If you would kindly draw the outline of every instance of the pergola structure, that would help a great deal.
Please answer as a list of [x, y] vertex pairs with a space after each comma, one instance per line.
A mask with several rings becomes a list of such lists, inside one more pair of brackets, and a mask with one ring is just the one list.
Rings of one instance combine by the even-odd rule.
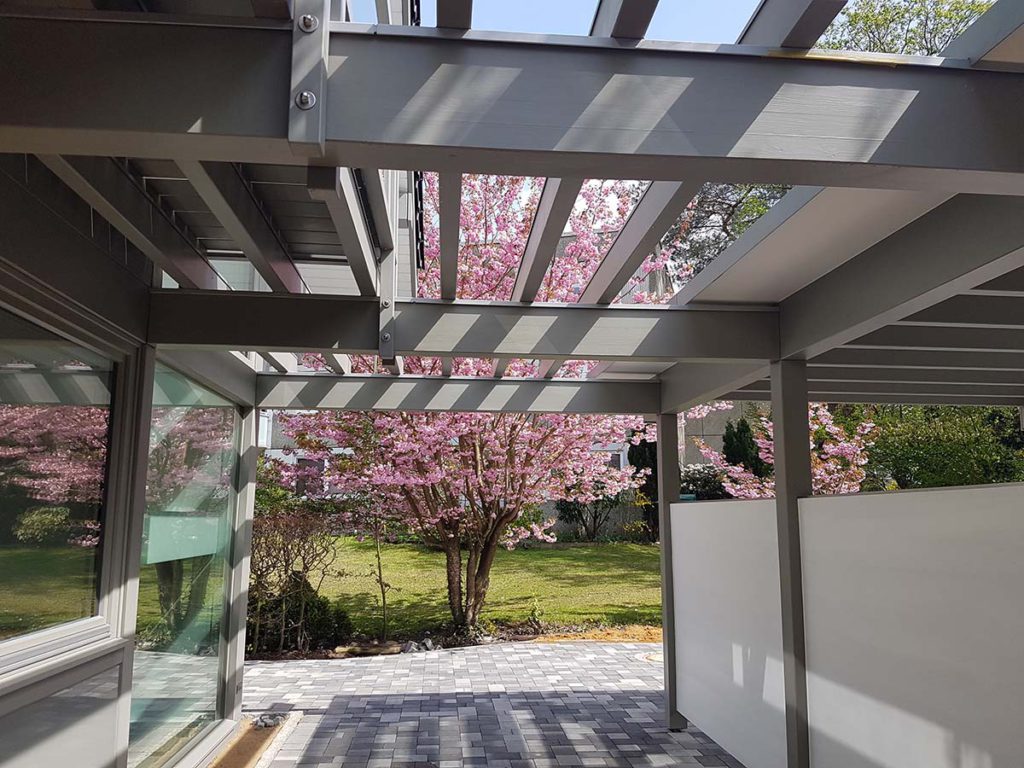
[[[438, 28], [419, 27], [417, 0], [376, 0], [379, 24], [350, 23], [345, 3], [315, 0], [96, 2], [94, 11], [57, 1], [0, 4], [0, 302], [6, 310], [117, 362], [109, 515], [125, 515], [107, 561], [120, 569], [88, 638], [60, 631], [42, 649], [29, 635], [1, 644], [0, 719], [108, 657], [130, 689], [134, 588], [154, 371], [166, 365], [244, 412], [219, 724], [183, 753], [182, 766], [201, 760], [238, 716], [256, 410], [296, 408], [637, 413], [659, 418], [663, 467], [678, 463], [676, 413], [716, 398], [771, 400], [776, 427], [778, 557], [784, 646], [788, 766], [809, 766], [798, 499], [811, 494], [805, 423], [807, 401], [1024, 405], [1024, 2], [1000, 0], [938, 58], [812, 50], [844, 0], [763, 0], [734, 46], [644, 40], [658, 0], [599, 0], [589, 37], [495, 33], [472, 29], [473, 0], [438, 0]], [[706, 181], [791, 184], [787, 195], [662, 307], [618, 303], [624, 287]], [[533, 175], [546, 179], [510, 302], [469, 302], [456, 299], [462, 173]], [[535, 302], [583, 179], [597, 177], [651, 181], [576, 305]], [[97, 395], [87, 367], [58, 371], [41, 361], [0, 376], [5, 402], [90, 403]], [[440, 173], [440, 297], [416, 297], [420, 172]], [[685, 726], [677, 692], [671, 557], [663, 566], [669, 723]], [[493, 379], [449, 376], [456, 356], [494, 359]], [[443, 376], [403, 375], [407, 355], [448, 359]], [[662, 472], [663, 546], [672, 549], [668, 500], [679, 497], [674, 472]], [[352, 375], [350, 355], [379, 355], [390, 375]], [[504, 364], [515, 358], [542, 361], [537, 379], [508, 378]], [[586, 379], [558, 379], [564, 360], [598, 360]], [[127, 712], [117, 712], [118, 766], [127, 761]], [[297, 355], [322, 353], [331, 372], [301, 371]], [[5, 349], [27, 338], [22, 328], [7, 331]], [[37, 377], [77, 386], [32, 387]]]

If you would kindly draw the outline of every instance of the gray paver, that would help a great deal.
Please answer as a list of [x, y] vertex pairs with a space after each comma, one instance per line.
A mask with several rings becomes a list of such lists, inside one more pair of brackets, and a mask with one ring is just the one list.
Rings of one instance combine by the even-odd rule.
[[452, 768], [475, 765], [484, 768], [534, 768], [568, 766], [675, 766], [722, 765], [743, 768], [707, 736], [693, 727], [682, 733], [670, 733], [663, 725], [661, 645], [640, 643], [567, 642], [546, 644], [505, 644], [364, 659], [256, 662], [246, 664], [244, 709], [249, 713], [301, 710], [305, 716], [282, 749], [292, 765], [347, 766], [354, 768]]

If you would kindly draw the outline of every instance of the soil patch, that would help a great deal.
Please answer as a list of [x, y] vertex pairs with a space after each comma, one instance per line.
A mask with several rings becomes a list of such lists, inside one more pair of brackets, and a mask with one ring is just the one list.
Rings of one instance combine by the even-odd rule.
[[589, 640], [594, 641], [662, 643], [662, 628], [658, 626], [632, 625], [624, 626], [583, 629], [579, 631], [546, 633], [535, 637], [534, 642], [546, 643], [553, 642]]
[[238, 732], [221, 753], [214, 759], [209, 768], [254, 768], [264, 752], [281, 729], [281, 725], [263, 728], [255, 728], [253, 720], [247, 719], [240, 724]]

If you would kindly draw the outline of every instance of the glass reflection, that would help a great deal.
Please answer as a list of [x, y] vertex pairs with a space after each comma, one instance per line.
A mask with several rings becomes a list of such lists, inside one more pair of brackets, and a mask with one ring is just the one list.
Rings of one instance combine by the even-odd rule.
[[224, 576], [232, 523], [238, 418], [234, 406], [175, 372], [157, 366], [147, 479], [147, 509], [144, 517], [131, 723], [130, 766], [158, 766], [170, 761], [185, 744], [218, 717], [217, 706], [222, 618], [225, 610]]
[[6, 313], [0, 312], [0, 640], [96, 614], [97, 581], [113, 375], [111, 362]]

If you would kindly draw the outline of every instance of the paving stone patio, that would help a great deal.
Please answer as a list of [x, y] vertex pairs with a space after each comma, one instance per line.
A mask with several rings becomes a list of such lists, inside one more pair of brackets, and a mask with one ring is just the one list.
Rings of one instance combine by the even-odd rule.
[[457, 768], [462, 765], [501, 768], [580, 766], [741, 766], [698, 729], [670, 734], [663, 724], [661, 646], [656, 644], [579, 642], [547, 644], [519, 643], [365, 659], [328, 661], [250, 662], [246, 668], [244, 706], [249, 713], [301, 710], [305, 714], [272, 763], [272, 768], [303, 766], [350, 766], [354, 768]]

